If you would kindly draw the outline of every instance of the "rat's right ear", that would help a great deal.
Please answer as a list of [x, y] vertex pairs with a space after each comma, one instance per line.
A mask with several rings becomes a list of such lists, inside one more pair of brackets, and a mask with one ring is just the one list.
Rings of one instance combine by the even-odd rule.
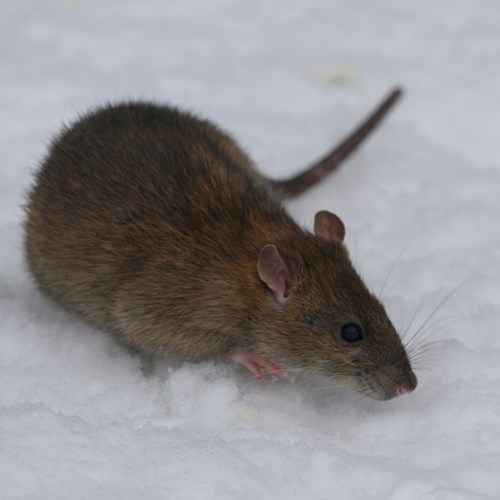
[[336, 242], [343, 242], [345, 235], [345, 227], [339, 216], [327, 211], [320, 211], [315, 214], [314, 231], [317, 236], [327, 241]]
[[275, 245], [269, 244], [262, 248], [259, 255], [257, 266], [258, 273], [260, 278], [274, 293], [275, 298], [280, 305], [284, 306], [288, 305], [290, 299], [289, 292], [295, 282], [295, 277], [287, 264], [279, 253]]

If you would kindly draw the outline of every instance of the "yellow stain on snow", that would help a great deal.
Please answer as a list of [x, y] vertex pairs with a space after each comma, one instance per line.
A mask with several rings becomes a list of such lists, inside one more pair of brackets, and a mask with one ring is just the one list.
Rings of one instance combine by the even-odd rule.
[[239, 410], [239, 414], [242, 419], [249, 421], [257, 417], [260, 413], [258, 409], [254, 406], [249, 404], [244, 404], [246, 405], [241, 406]]
[[65, 2], [68, 7], [75, 10], [81, 8], [85, 2], [85, 0], [66, 0]]
[[310, 73], [314, 81], [323, 86], [337, 86], [348, 87], [355, 86], [360, 80], [359, 74], [350, 66], [346, 64], [332, 64], [324, 63], [313, 68]]

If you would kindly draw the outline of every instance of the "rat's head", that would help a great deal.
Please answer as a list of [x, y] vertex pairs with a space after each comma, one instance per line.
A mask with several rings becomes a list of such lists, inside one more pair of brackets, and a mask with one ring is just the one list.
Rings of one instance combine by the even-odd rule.
[[384, 400], [410, 392], [416, 387], [417, 381], [401, 341], [379, 300], [370, 292], [352, 266], [346, 249], [342, 242], [345, 234], [344, 225], [336, 215], [323, 211], [315, 215], [315, 236], [309, 235], [301, 241], [283, 243], [283, 250], [274, 245], [267, 245], [261, 250], [257, 266], [260, 278], [268, 289], [268, 337], [263, 339], [261, 348], [285, 369], [299, 369], [305, 372], [315, 372], [345, 383], [358, 391], [375, 399]]

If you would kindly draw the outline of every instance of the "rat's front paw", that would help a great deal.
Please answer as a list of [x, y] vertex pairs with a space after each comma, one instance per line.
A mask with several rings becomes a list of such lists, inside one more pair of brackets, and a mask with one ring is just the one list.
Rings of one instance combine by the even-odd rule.
[[279, 380], [285, 379], [285, 371], [280, 367], [272, 362], [266, 357], [250, 351], [241, 351], [236, 353], [232, 357], [233, 361], [244, 366], [259, 379], [263, 379], [264, 375], [263, 370]]

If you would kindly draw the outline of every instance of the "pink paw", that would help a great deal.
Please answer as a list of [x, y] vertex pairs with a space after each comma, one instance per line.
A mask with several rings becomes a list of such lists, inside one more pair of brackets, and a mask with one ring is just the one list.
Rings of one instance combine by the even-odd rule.
[[270, 375], [275, 377], [279, 380], [283, 380], [285, 377], [285, 373], [282, 368], [270, 361], [265, 357], [252, 352], [236, 352], [232, 357], [233, 361], [243, 365], [260, 380], [265, 376], [262, 370], [265, 370]]

